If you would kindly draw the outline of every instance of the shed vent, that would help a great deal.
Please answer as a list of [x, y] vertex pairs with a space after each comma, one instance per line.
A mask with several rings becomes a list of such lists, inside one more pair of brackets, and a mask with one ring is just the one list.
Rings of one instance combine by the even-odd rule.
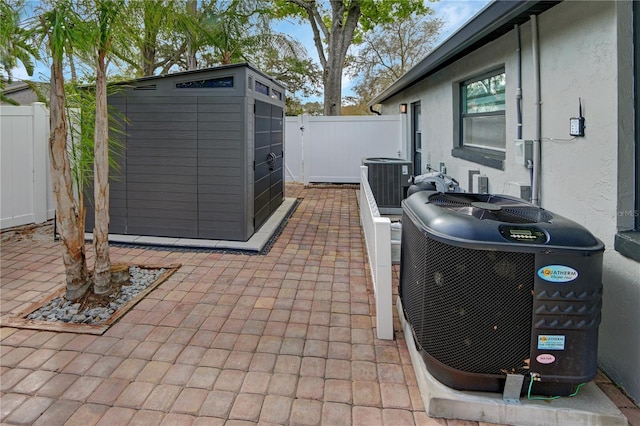
[[152, 85], [138, 86], [134, 87], [134, 90], [155, 90], [157, 89], [157, 85], [155, 84], [150, 84]]

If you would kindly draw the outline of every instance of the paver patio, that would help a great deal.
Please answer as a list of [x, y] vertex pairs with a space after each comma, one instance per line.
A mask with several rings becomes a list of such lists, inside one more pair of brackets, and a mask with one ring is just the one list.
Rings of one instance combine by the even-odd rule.
[[[171, 424], [242, 425], [247, 424], [322, 425], [472, 425], [478, 423], [427, 418], [403, 335], [396, 320], [394, 342], [375, 339], [375, 307], [354, 188], [347, 186], [309, 187], [287, 185], [287, 196], [304, 198], [267, 255], [168, 251], [128, 247], [110, 247], [112, 261], [145, 264], [182, 263], [182, 267], [125, 315], [102, 336], [0, 328], [0, 421], [4, 424], [70, 425]], [[58, 241], [24, 237], [2, 241], [0, 313], [4, 320], [61, 287], [64, 277]], [[602, 389], [611, 386], [609, 395], [633, 422], [638, 420], [637, 408], [602, 377]]]

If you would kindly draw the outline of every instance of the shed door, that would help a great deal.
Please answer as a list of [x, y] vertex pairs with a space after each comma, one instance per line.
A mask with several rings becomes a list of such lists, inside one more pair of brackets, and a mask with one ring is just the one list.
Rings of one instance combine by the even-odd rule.
[[284, 192], [283, 154], [283, 107], [259, 101], [255, 102], [255, 133], [254, 210], [254, 227], [256, 231], [282, 203]]

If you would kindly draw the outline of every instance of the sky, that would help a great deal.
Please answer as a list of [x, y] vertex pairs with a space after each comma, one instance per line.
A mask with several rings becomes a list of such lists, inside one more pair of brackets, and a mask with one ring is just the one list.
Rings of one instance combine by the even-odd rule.
[[[441, 0], [436, 2], [429, 1], [428, 5], [434, 12], [434, 17], [438, 17], [442, 19], [444, 23], [439, 40], [436, 44], [439, 44], [450, 36], [464, 24], [488, 4], [492, 0]], [[297, 39], [305, 46], [310, 57], [319, 63], [317, 52], [313, 42], [311, 29], [308, 24], [300, 24], [293, 22], [284, 22], [277, 26], [278, 31], [285, 32]], [[49, 77], [49, 71], [48, 66], [44, 63], [38, 62], [33, 76], [29, 77], [23, 68], [14, 70], [13, 75], [14, 79], [30, 79], [40, 81], [48, 81]], [[352, 83], [346, 75], [343, 81], [343, 96], [348, 96], [353, 94], [350, 90]], [[323, 99], [316, 97], [311, 97], [303, 100], [303, 102], [321, 101]]]

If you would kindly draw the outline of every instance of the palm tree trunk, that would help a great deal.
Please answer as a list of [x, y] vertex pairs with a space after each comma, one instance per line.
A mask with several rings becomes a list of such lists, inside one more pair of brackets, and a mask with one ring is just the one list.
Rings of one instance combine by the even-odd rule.
[[50, 124], [51, 130], [49, 142], [51, 161], [50, 171], [56, 208], [56, 218], [62, 247], [66, 276], [66, 300], [76, 300], [83, 296], [90, 284], [87, 267], [84, 237], [84, 227], [79, 226], [84, 223], [83, 210], [78, 207], [73, 191], [71, 172], [67, 150], [67, 124], [65, 106], [65, 98], [62, 62], [61, 57], [60, 60], [53, 59], [51, 69], [50, 114]]
[[95, 222], [93, 237], [95, 256], [94, 293], [99, 294], [105, 294], [109, 292], [111, 279], [108, 237], [109, 223], [109, 191], [108, 174], [109, 170], [108, 153], [108, 126], [106, 80], [106, 64], [103, 51], [99, 51], [99, 56], [96, 77], [96, 104], [94, 150], [94, 188]]

